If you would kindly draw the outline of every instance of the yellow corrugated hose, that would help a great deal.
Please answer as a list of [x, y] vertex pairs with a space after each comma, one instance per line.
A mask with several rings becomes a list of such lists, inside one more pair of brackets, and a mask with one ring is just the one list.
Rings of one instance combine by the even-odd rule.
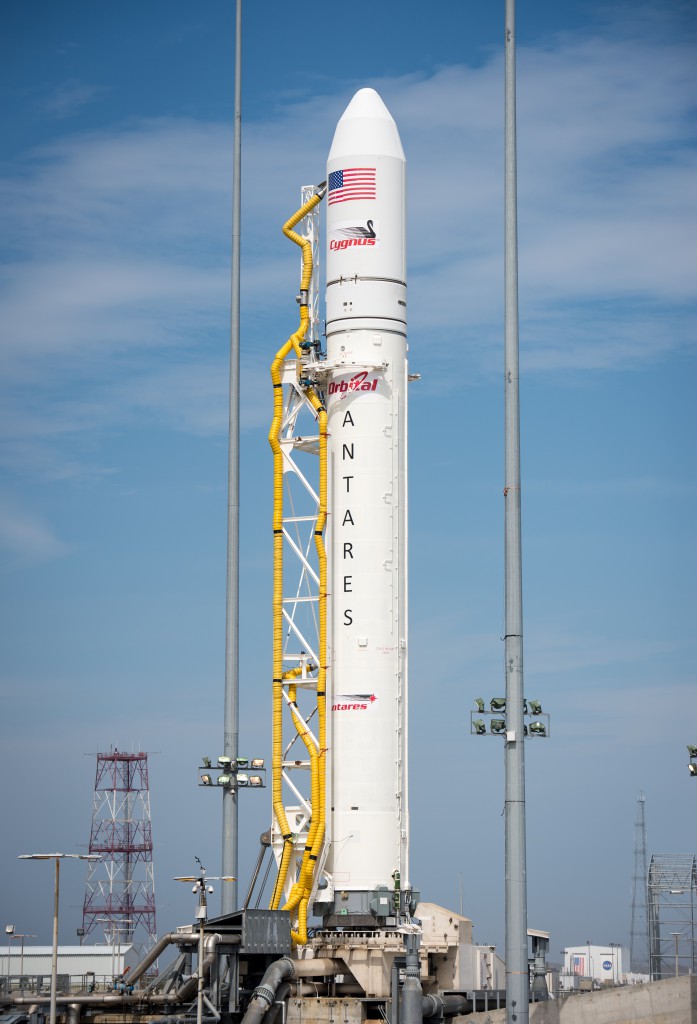
[[[284, 234], [302, 248], [300, 326], [276, 354], [271, 366], [271, 374], [274, 391], [274, 414], [269, 433], [274, 462], [274, 497], [273, 520], [274, 552], [273, 625], [273, 723], [272, 790], [274, 812], [284, 840], [284, 848], [270, 905], [273, 910], [278, 908], [293, 853], [294, 836], [289, 827], [282, 798], [282, 772], [283, 742], [282, 729], [284, 680], [297, 677], [302, 672], [301, 668], [283, 672], [283, 460], [280, 438], [283, 411], [282, 366], [292, 348], [299, 360], [302, 356], [301, 342], [305, 339], [309, 322], [307, 296], [313, 269], [311, 243], [292, 230], [322, 199], [325, 191], [323, 187], [282, 226]], [[317, 416], [319, 432], [319, 504], [314, 533], [320, 579], [318, 605], [319, 631], [319, 667], [317, 681], [318, 737], [316, 744], [294, 711], [296, 687], [290, 686], [291, 713], [297, 732], [307, 748], [310, 759], [312, 817], [299, 874], [284, 909], [297, 910], [299, 927], [292, 934], [295, 944], [307, 943], [307, 910], [313, 884], [315, 867], [321, 854], [325, 833], [326, 771], [326, 751], [327, 563], [323, 536], [327, 515], [327, 417], [323, 403], [313, 388], [308, 388], [307, 396]]]

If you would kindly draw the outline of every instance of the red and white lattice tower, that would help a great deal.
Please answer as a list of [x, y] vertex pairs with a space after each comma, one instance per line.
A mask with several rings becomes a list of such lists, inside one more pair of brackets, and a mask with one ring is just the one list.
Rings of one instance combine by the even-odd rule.
[[156, 917], [147, 754], [142, 752], [128, 754], [115, 749], [108, 753], [98, 753], [89, 852], [100, 856], [101, 860], [89, 864], [83, 908], [83, 927], [87, 937], [97, 926], [102, 929], [108, 943], [121, 945], [127, 943], [142, 947], [151, 946], [156, 941]]

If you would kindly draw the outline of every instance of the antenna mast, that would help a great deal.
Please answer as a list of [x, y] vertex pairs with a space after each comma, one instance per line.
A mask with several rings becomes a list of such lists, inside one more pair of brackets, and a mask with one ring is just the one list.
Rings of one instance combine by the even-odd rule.
[[86, 937], [100, 924], [106, 939], [113, 946], [133, 943], [152, 947], [156, 940], [156, 914], [147, 752], [125, 753], [114, 749], [108, 753], [97, 753], [97, 760], [89, 854], [98, 858], [89, 864], [83, 908], [82, 926]]
[[630, 937], [630, 962], [632, 971], [644, 971], [648, 969], [647, 928], [647, 843], [645, 819], [645, 794], [640, 792], [637, 801], [637, 817], [635, 823], [635, 843], [632, 906]]

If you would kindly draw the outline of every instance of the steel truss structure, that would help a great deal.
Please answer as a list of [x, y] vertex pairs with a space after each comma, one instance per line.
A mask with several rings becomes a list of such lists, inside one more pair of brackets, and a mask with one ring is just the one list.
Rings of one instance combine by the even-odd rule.
[[[287, 900], [296, 881], [309, 833], [313, 810], [309, 783], [311, 763], [301, 733], [305, 731], [306, 741], [318, 748], [318, 738], [313, 728], [317, 715], [317, 688], [316, 669], [319, 664], [319, 572], [314, 538], [319, 508], [319, 496], [317, 491], [319, 443], [317, 417], [299, 378], [316, 377], [321, 368], [320, 351], [319, 290], [320, 223], [319, 209], [315, 208], [306, 215], [299, 227], [312, 246], [313, 272], [308, 296], [309, 321], [306, 354], [301, 366], [296, 359], [288, 358], [283, 367], [284, 408], [280, 439], [283, 456], [284, 491], [283, 538], [283, 609], [284, 631], [283, 662], [286, 669], [283, 690], [284, 705], [282, 774], [286, 817], [293, 835], [294, 853], [283, 887], [281, 905]], [[282, 831], [274, 813], [271, 834], [274, 857], [280, 865], [284, 847]], [[302, 186], [301, 206], [316, 192], [315, 186]], [[326, 843], [314, 877], [320, 879], [328, 847]]]
[[97, 753], [97, 760], [89, 854], [100, 854], [101, 860], [90, 862], [83, 906], [83, 926], [86, 937], [100, 925], [107, 942], [113, 945], [131, 943], [142, 948], [152, 946], [156, 940], [156, 917], [147, 753], [124, 753], [115, 749], [107, 753]]
[[647, 847], [645, 813], [645, 794], [640, 792], [637, 802], [637, 817], [635, 823], [635, 841], [630, 940], [630, 961], [632, 970], [638, 972], [646, 972], [648, 967], [647, 883], [648, 879], [647, 864]]
[[674, 976], [680, 972], [694, 974], [697, 968], [695, 925], [695, 907], [697, 900], [697, 865], [695, 854], [653, 854], [650, 861], [647, 891], [649, 931], [650, 969], [651, 981]]

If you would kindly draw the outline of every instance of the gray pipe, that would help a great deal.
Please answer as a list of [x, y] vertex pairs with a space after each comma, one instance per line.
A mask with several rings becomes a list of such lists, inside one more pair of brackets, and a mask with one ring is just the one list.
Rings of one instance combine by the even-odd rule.
[[418, 951], [419, 935], [405, 935], [406, 957], [405, 976], [401, 991], [399, 1016], [400, 1024], [421, 1024], [423, 1016], [422, 1011], [423, 996], [420, 975], [420, 963]]
[[[197, 990], [198, 976], [193, 976], [176, 990], [168, 993], [148, 992], [95, 994], [58, 997], [57, 1003], [63, 1005], [83, 1005], [92, 1006], [146, 1004], [150, 1006], [165, 1005], [171, 1003], [183, 1003], [193, 998]], [[221, 939], [220, 934], [214, 933], [207, 937], [206, 944], [208, 955], [204, 958], [202, 966], [204, 975], [210, 969], [216, 958], [216, 948]], [[35, 996], [12, 996], [13, 1005], [30, 1005], [36, 1002]], [[160, 941], [167, 945], [166, 938], [171, 940], [171, 936], [177, 936], [177, 940], [183, 937], [179, 933], [171, 933]], [[186, 933], [183, 938], [188, 940]], [[157, 947], [153, 947], [152, 954]], [[143, 962], [137, 966], [142, 967]]]
[[[291, 984], [287, 981], [283, 981], [276, 991], [274, 1003], [267, 1012], [264, 1022], [264, 1024], [275, 1024], [281, 1008], [281, 1004], [286, 1002], [291, 990]], [[284, 1023], [285, 1018], [282, 1018], [282, 1024]]]
[[346, 973], [346, 968], [343, 961], [330, 958], [314, 958], [293, 961], [296, 978], [315, 977], [331, 976], [340, 973]]
[[464, 996], [454, 995], [428, 995], [423, 998], [422, 1005], [422, 1018], [437, 1017], [449, 1017], [461, 1014], [468, 1014], [473, 1012], [473, 1002]]
[[[184, 1002], [193, 997], [198, 988], [198, 979], [199, 967], [196, 975], [192, 977], [173, 993], [151, 993], [139, 998], [145, 998], [149, 1004], [156, 1003], [167, 1003], [171, 1001]], [[207, 953], [200, 968], [204, 977], [208, 973], [216, 958], [216, 948], [222, 937], [214, 932], [205, 939], [205, 946]]]
[[80, 1024], [81, 1010], [81, 1005], [72, 1001], [68, 1006], [66, 1014], [66, 1024]]
[[158, 958], [167, 946], [171, 944], [183, 945], [188, 944], [196, 944], [198, 941], [198, 935], [193, 933], [184, 933], [170, 932], [162, 937], [128, 975], [127, 980], [129, 985], [134, 984]]
[[261, 984], [255, 988], [241, 1024], [260, 1024], [267, 1012], [274, 1004], [276, 1000], [276, 993], [282, 982], [296, 979], [296, 962], [286, 956], [271, 964], [264, 974]]
[[254, 991], [241, 1024], [261, 1024], [269, 1010], [277, 1002], [277, 993], [281, 984], [287, 981], [294, 981], [304, 977], [322, 977], [335, 974], [346, 969], [341, 961], [328, 958], [319, 958], [295, 961], [286, 956], [271, 964], [265, 973], [260, 984]]

